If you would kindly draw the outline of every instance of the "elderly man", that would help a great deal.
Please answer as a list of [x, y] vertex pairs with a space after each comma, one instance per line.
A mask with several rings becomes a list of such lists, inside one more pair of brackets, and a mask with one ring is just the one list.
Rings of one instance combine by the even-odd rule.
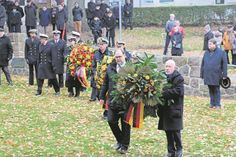
[[[11, 42], [9, 38], [5, 35], [4, 30], [3, 28], [0, 28], [0, 67], [3, 71], [6, 77], [8, 83], [11, 87], [13, 85], [12, 81], [8, 67], [9, 62], [12, 58], [13, 54], [13, 50]], [[0, 83], [1, 85], [1, 81], [0, 79]]]
[[170, 14], [170, 18], [166, 23], [165, 29], [166, 33], [166, 40], [163, 54], [166, 55], [168, 50], [169, 42], [170, 44], [171, 37], [170, 33], [172, 29], [175, 25], [175, 15], [174, 14]]
[[[115, 147], [115, 148], [118, 152], [122, 154], [126, 154], [129, 146], [130, 140], [130, 125], [125, 122], [124, 123], [125, 116], [125, 112], [123, 108], [123, 104], [119, 104], [112, 102], [112, 98], [111, 93], [114, 89], [116, 85], [116, 81], [115, 83], [112, 78], [114, 74], [119, 73], [119, 70], [126, 65], [124, 50], [120, 49], [117, 49], [115, 53], [115, 62], [111, 63], [108, 67], [103, 86], [102, 87], [100, 95], [100, 103], [103, 104], [106, 97], [106, 93], [108, 92], [108, 123], [116, 139], [117, 143]], [[118, 123], [121, 118], [121, 128], [120, 128]]]
[[163, 92], [162, 93], [164, 100], [165, 105], [160, 105], [159, 107], [158, 114], [159, 118], [158, 129], [160, 130], [164, 130], [166, 134], [167, 140], [168, 154], [167, 152], [166, 157], [182, 157], [182, 148], [181, 131], [183, 128], [183, 112], [184, 90], [184, 80], [180, 73], [174, 69], [176, 66], [174, 61], [172, 60], [168, 60], [165, 65], [165, 72], [167, 76], [167, 80], [171, 85], [171, 87], [165, 88], [163, 88]]
[[226, 54], [222, 49], [217, 47], [217, 44], [215, 39], [210, 39], [208, 43], [208, 50], [206, 50], [202, 60], [201, 69], [201, 78], [205, 79], [204, 80], [204, 84], [207, 85], [208, 85], [210, 98], [210, 106], [208, 107], [213, 108], [219, 109], [221, 108], [221, 104], [220, 99], [221, 101], [220, 84], [220, 80], [226, 78], [227, 76], [227, 59]]

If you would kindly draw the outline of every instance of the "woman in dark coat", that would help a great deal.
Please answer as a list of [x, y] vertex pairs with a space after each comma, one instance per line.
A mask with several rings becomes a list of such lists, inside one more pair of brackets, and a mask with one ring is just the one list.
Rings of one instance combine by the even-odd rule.
[[180, 73], [179, 72], [175, 70], [175, 62], [172, 60], [168, 60], [165, 65], [165, 69], [167, 76], [167, 80], [171, 85], [171, 87], [163, 89], [163, 93], [162, 93], [164, 100], [164, 105], [160, 105], [159, 107], [158, 114], [159, 118], [158, 129], [160, 130], [164, 130], [166, 133], [168, 148], [168, 154], [165, 156], [172, 157], [182, 157], [182, 149], [181, 132], [180, 132], [183, 128], [183, 112], [184, 90], [184, 80]]
[[226, 78], [227, 76], [227, 60], [226, 53], [221, 49], [217, 47], [217, 44], [215, 39], [210, 39], [208, 43], [208, 49], [205, 53], [202, 60], [201, 69], [201, 78], [205, 79], [204, 80], [204, 84], [207, 85], [208, 85], [210, 98], [210, 108], [215, 108], [220, 109], [221, 107], [220, 98], [221, 100], [220, 87], [220, 80]]

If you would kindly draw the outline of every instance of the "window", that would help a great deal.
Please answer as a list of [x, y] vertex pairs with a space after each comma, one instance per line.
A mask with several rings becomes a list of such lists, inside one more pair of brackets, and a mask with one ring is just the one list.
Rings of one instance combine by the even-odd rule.
[[174, 2], [174, 0], [160, 0], [160, 3], [167, 2]]
[[216, 0], [216, 4], [224, 4], [224, 0]]

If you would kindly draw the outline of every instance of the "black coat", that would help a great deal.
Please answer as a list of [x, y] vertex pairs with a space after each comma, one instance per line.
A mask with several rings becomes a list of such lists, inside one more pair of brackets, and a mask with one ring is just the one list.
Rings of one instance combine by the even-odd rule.
[[66, 45], [65, 41], [64, 41], [60, 39], [57, 44], [56, 42], [55, 44], [55, 41], [53, 40], [49, 41], [53, 44], [54, 50], [53, 52], [56, 53], [52, 56], [55, 56], [55, 63], [54, 61], [55, 73], [58, 74], [63, 74], [64, 72], [64, 55], [66, 55], [67, 48]]
[[21, 25], [21, 16], [22, 16], [20, 12], [19, 11], [13, 12], [14, 11], [10, 12], [10, 14], [8, 16], [9, 20], [10, 18], [9, 23], [11, 25], [19, 25], [17, 24]]
[[68, 21], [67, 11], [65, 9], [61, 9], [63, 10], [57, 12], [56, 21], [57, 29], [59, 30], [63, 30], [64, 28], [65, 23]]
[[41, 44], [39, 47], [39, 52], [38, 69], [38, 79], [54, 79], [56, 78], [55, 69], [55, 58], [57, 58], [53, 55], [55, 55], [54, 49], [52, 43], [47, 42], [46, 46]]
[[203, 50], [208, 50], [208, 41], [213, 38], [214, 38], [214, 33], [213, 35], [212, 31], [210, 31], [204, 35], [204, 41]]
[[10, 40], [9, 37], [8, 38], [5, 34], [3, 37], [0, 37], [0, 67], [4, 66], [8, 66], [9, 59], [10, 60], [11, 60], [13, 55], [13, 48]]
[[114, 89], [115, 91], [116, 82], [114, 82], [112, 78], [117, 72], [116, 68], [117, 64], [117, 63], [113, 61], [108, 67], [107, 70], [103, 84], [101, 89], [99, 98], [102, 100], [106, 100], [106, 95], [108, 91], [108, 102], [109, 108], [116, 110], [122, 110], [124, 109], [122, 104], [118, 104], [114, 102], [112, 102], [113, 97], [112, 97], [111, 93]]
[[102, 32], [102, 25], [101, 20], [95, 20], [93, 19], [91, 23], [91, 27], [92, 33], [94, 36], [101, 36]]
[[123, 9], [124, 13], [124, 16], [127, 17], [132, 17], [133, 13], [133, 6], [130, 2], [130, 4], [126, 3], [124, 6], [124, 11]]
[[93, 2], [88, 2], [88, 9], [86, 10], [87, 16], [88, 19], [92, 19], [94, 16], [94, 12], [96, 8], [96, 4]]
[[27, 40], [26, 38], [25, 45], [25, 58], [28, 64], [37, 64], [37, 62], [39, 58], [39, 50], [40, 40], [37, 38], [36, 38], [32, 41], [31, 37], [30, 39], [29, 37]]
[[206, 51], [203, 57], [201, 65], [201, 72], [200, 77], [204, 79], [204, 84], [209, 85], [219, 85], [220, 81], [221, 78], [222, 80], [222, 77], [227, 77], [227, 59], [226, 54], [222, 49], [218, 48], [216, 48], [214, 52], [209, 52], [209, 50]]
[[115, 37], [115, 34], [116, 20], [114, 16], [109, 17], [107, 15], [105, 18], [105, 22], [104, 20], [107, 31], [108, 32], [110, 37]]
[[172, 84], [172, 87], [165, 89], [163, 89], [163, 97], [165, 101], [165, 102], [164, 106], [160, 105], [159, 107], [158, 114], [159, 118], [158, 129], [161, 130], [182, 130], [183, 128], [183, 110], [184, 90], [184, 80], [180, 73], [178, 71], [174, 71], [173, 74], [169, 75], [167, 75], [167, 81]]
[[180, 56], [183, 52], [183, 42], [182, 44], [183, 38], [183, 34], [180, 32], [174, 32], [171, 36], [172, 48], [171, 53], [172, 55], [176, 55]]
[[36, 28], [37, 23], [36, 25], [37, 19], [37, 11], [34, 5], [29, 5], [31, 6], [26, 5], [28, 6], [25, 6], [25, 16], [26, 14], [25, 21], [25, 25], [28, 26], [35, 26]]

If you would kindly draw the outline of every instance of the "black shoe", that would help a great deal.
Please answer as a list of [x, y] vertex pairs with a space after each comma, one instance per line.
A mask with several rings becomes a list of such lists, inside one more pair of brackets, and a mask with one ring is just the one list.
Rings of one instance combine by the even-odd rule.
[[128, 152], [128, 148], [122, 145], [117, 151], [121, 154], [126, 154]]
[[57, 92], [53, 94], [56, 96], [60, 96], [60, 92]]
[[95, 99], [89, 99], [90, 102], [95, 101], [97, 100]]
[[119, 143], [118, 143], [114, 145], [115, 150], [116, 150], [120, 149], [122, 145]]
[[38, 91], [36, 91], [38, 92], [34, 95], [39, 96], [43, 93]]
[[80, 95], [80, 93], [76, 93], [74, 97], [79, 97]]
[[9, 86], [13, 86], [13, 82], [9, 82], [8, 84]]
[[177, 152], [176, 150], [175, 157], [182, 157], [183, 155], [182, 150], [178, 150]]
[[74, 95], [74, 93], [70, 92], [69, 91], [68, 97], [73, 97]]
[[175, 157], [175, 154], [171, 153], [167, 153], [167, 154], [163, 156], [165, 157]]
[[62, 88], [65, 86], [62, 84], [60, 84], [59, 87]]

